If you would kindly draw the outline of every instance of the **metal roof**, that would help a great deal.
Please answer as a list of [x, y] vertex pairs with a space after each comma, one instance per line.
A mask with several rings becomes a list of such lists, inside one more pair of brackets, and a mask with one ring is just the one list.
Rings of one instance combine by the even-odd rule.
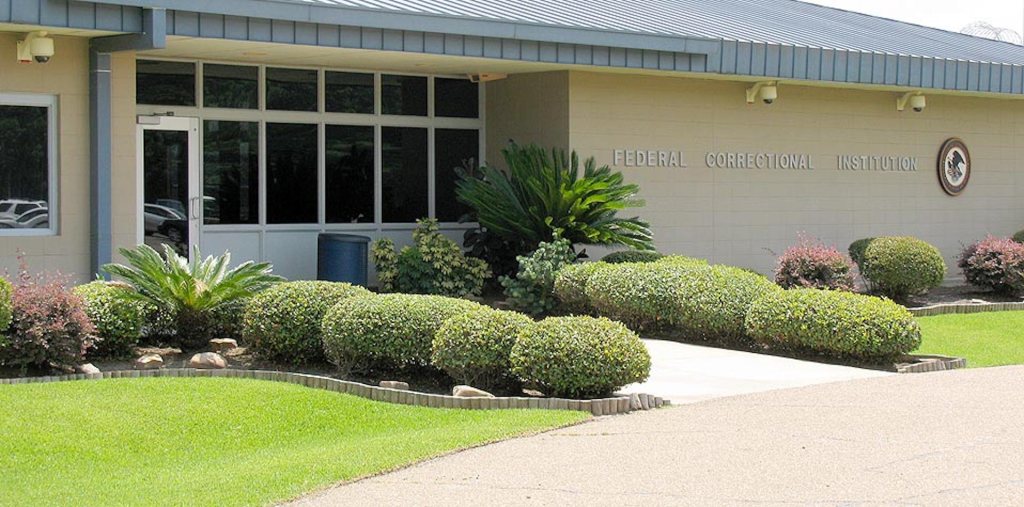
[[453, 18], [481, 20], [675, 37], [689, 37], [800, 46], [818, 48], [1024, 65], [1024, 47], [1016, 45], [793, 0], [277, 0], [284, 2], [375, 11], [384, 11]]

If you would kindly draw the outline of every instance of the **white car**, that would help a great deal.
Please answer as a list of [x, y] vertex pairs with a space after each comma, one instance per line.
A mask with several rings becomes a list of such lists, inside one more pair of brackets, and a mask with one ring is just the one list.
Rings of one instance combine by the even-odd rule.
[[0, 200], [0, 219], [7, 219], [14, 220], [28, 212], [37, 209], [46, 209], [47, 205], [46, 201], [38, 200], [8, 199]]
[[0, 229], [37, 228], [49, 228], [49, 219], [48, 208], [35, 208], [23, 213], [15, 219], [5, 218], [0, 218]]
[[184, 220], [185, 216], [182, 212], [169, 207], [156, 204], [144, 204], [144, 225], [146, 234], [156, 233], [167, 220]]

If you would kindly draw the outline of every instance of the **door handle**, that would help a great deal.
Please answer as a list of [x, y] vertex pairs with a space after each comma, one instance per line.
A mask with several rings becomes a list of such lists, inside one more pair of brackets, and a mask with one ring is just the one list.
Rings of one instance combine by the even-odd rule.
[[190, 199], [190, 215], [192, 220], [198, 220], [200, 217], [200, 213], [201, 197], [194, 197]]

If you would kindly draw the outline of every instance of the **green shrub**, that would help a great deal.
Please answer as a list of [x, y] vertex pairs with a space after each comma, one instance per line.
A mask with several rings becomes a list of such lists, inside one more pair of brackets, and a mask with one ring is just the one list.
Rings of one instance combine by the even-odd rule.
[[447, 319], [484, 306], [471, 301], [431, 295], [386, 294], [375, 296], [364, 296], [345, 299], [333, 306], [325, 315], [322, 326], [322, 336], [327, 358], [341, 369], [353, 368], [357, 370], [374, 367], [396, 368], [429, 365], [431, 356], [433, 339], [437, 331]]
[[341, 300], [356, 296], [371, 296], [371, 292], [363, 288], [345, 283], [321, 281], [300, 281], [279, 284], [258, 294], [250, 299], [242, 317], [242, 338], [259, 356], [292, 364], [301, 364], [323, 360], [324, 355], [321, 334], [321, 323], [328, 310]]
[[520, 313], [496, 310], [488, 307], [482, 307], [448, 318], [435, 334], [432, 346], [432, 364], [448, 373], [457, 382], [485, 389], [491, 389], [506, 383], [512, 378], [509, 361], [510, 352], [520, 331], [533, 323], [532, 319]]
[[834, 356], [867, 359], [891, 358], [914, 351], [921, 343], [920, 329], [910, 313], [904, 307], [885, 299], [846, 292], [811, 289], [795, 289], [768, 293], [751, 306], [746, 321], [747, 334], [764, 345], [800, 348]]
[[1013, 241], [1024, 244], [1024, 230], [1023, 230], [1016, 232], [1012, 237]]
[[637, 330], [654, 329], [676, 324], [678, 314], [676, 293], [683, 280], [694, 271], [710, 269], [697, 263], [632, 263], [608, 265], [592, 274], [585, 287], [586, 298], [598, 315], [620, 321]]
[[127, 357], [138, 343], [141, 336], [147, 309], [146, 305], [140, 301], [124, 297], [119, 293], [132, 288], [102, 281], [95, 281], [75, 288], [71, 291], [83, 300], [85, 312], [95, 327], [98, 340], [94, 350], [89, 353], [100, 357]]
[[518, 257], [519, 269], [515, 277], [502, 277], [500, 281], [510, 304], [518, 310], [535, 315], [546, 313], [554, 308], [557, 302], [554, 292], [555, 277], [560, 269], [575, 262], [576, 256], [569, 241], [557, 236], [554, 241], [541, 243], [531, 255]]
[[11, 323], [12, 313], [12, 298], [13, 288], [10, 282], [4, 278], [0, 277], [0, 337], [4, 334]]
[[708, 340], [735, 341], [745, 339], [744, 323], [749, 307], [764, 294], [783, 290], [765, 277], [740, 268], [718, 265], [692, 270], [682, 277], [675, 292], [675, 323], [677, 328], [688, 336]]
[[574, 398], [606, 396], [625, 385], [646, 380], [649, 375], [651, 363], [648, 351], [637, 335], [620, 323], [604, 318], [580, 317], [552, 317], [525, 327], [519, 334], [510, 356], [513, 372], [526, 382], [537, 385], [549, 395]]
[[664, 257], [663, 255], [655, 251], [628, 250], [610, 253], [601, 259], [603, 262], [615, 264], [620, 263], [639, 263], [654, 262]]
[[483, 287], [484, 280], [490, 276], [490, 271], [485, 261], [466, 256], [459, 246], [439, 232], [437, 221], [433, 219], [417, 220], [418, 225], [413, 234], [414, 246], [408, 246], [396, 253], [394, 243], [385, 237], [372, 245], [372, 257], [376, 267], [381, 291], [461, 297], [468, 295], [479, 295]]
[[877, 238], [871, 237], [859, 239], [850, 244], [848, 248], [849, 258], [857, 265], [862, 273], [864, 270], [864, 263], [865, 253], [870, 243]]
[[658, 264], [664, 264], [688, 266], [708, 266], [708, 260], [678, 255], [668, 255], [670, 256], [665, 256], [655, 261]]
[[586, 287], [591, 277], [599, 270], [611, 266], [602, 262], [584, 262], [565, 266], [559, 270], [555, 277], [554, 288], [554, 293], [560, 304], [562, 310], [569, 313], [588, 314], [594, 311], [586, 294]]
[[921, 240], [910, 237], [881, 237], [870, 242], [864, 254], [862, 275], [882, 294], [898, 301], [903, 301], [909, 296], [925, 292], [941, 284], [946, 274], [946, 266], [941, 254], [937, 248]]

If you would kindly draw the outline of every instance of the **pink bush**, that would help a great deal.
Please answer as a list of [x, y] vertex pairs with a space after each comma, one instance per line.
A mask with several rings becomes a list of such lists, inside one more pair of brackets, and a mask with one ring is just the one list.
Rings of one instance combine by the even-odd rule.
[[1001, 238], [990, 236], [965, 248], [958, 263], [967, 281], [973, 285], [990, 289], [996, 292], [1006, 294], [1019, 294], [1024, 293], [1024, 244], [1018, 243], [1009, 238]]
[[775, 282], [784, 288], [811, 288], [853, 291], [855, 286], [853, 271], [854, 264], [847, 256], [835, 248], [801, 236], [798, 244], [787, 249], [779, 259], [775, 275]]
[[0, 337], [0, 362], [23, 370], [29, 367], [69, 371], [82, 362], [85, 353], [93, 344], [95, 329], [85, 312], [83, 300], [70, 292], [59, 275], [36, 280], [23, 270], [19, 282], [14, 288], [12, 296], [12, 319], [7, 339]]

